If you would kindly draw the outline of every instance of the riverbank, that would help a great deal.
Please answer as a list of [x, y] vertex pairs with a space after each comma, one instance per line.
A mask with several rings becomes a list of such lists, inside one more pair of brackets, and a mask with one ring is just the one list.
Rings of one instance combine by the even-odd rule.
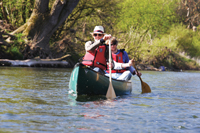
[[[70, 54], [68, 54], [59, 58], [51, 59], [42, 59], [38, 57], [34, 58], [35, 59], [18, 60], [4, 59], [0, 59], [0, 66], [4, 66], [19, 67], [40, 67], [59, 68], [73, 68], [76, 63], [77, 62], [73, 60]], [[154, 63], [156, 65], [151, 65], [149, 64], [154, 64], [152, 63], [145, 64], [141, 62], [136, 62], [136, 65], [138, 70], [157, 71], [175, 71], [194, 70], [200, 70], [200, 68], [198, 64], [191, 60], [189, 61], [184, 62], [183, 60], [179, 59], [180, 60], [177, 64], [177, 61], [176, 61], [170, 65], [169, 64], [165, 66], [166, 65], [158, 65], [163, 63]], [[174, 64], [176, 65], [173, 65]]]
[[0, 66], [22, 67], [43, 67], [60, 68], [71, 68], [76, 64], [70, 59], [70, 55], [66, 55], [60, 58], [52, 59], [43, 59], [37, 58], [33, 59], [21, 60], [14, 60], [4, 59], [0, 59]]
[[2, 59], [4, 60], [0, 60], [0, 66], [6, 66], [21, 67], [53, 67], [58, 68], [63, 67], [70, 68], [73, 66], [67, 61], [49, 61], [35, 60], [31, 59], [20, 61], [22, 60], [14, 60]]
[[[65, 56], [60, 58], [54, 59], [36, 59], [18, 60], [0, 59], [0, 66], [18, 67], [38, 67], [59, 68], [73, 68], [76, 63], [75, 63], [67, 56]], [[151, 65], [139, 64], [137, 66], [138, 71], [139, 70], [156, 71], [184, 71], [181, 69], [170, 69], [164, 66], [159, 66], [161, 67], [157, 68]], [[194, 70], [200, 70], [198, 69], [191, 69]]]

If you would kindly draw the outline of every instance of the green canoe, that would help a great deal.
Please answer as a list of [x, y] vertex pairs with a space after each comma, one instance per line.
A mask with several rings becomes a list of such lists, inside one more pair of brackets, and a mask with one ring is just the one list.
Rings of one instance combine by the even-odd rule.
[[[77, 63], [72, 71], [70, 78], [69, 87], [72, 92], [78, 95], [106, 95], [109, 85], [109, 77], [103, 75], [85, 66], [80, 63]], [[132, 88], [132, 84], [131, 80], [127, 81], [118, 80], [112, 79], [112, 84], [115, 92], [117, 96], [131, 94]]]

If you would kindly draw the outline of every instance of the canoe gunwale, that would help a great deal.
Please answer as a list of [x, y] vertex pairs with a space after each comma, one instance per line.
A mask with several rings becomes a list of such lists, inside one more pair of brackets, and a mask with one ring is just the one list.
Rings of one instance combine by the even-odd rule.
[[[78, 65], [84, 66], [91, 71], [92, 71], [99, 74], [100, 75], [101, 75], [106, 78], [108, 78], [109, 81], [109, 77], [104, 75], [105, 74], [99, 73], [97, 72], [88, 66], [86, 66], [81, 63]], [[122, 82], [131, 82], [131, 80], [126, 81], [124, 80], [120, 80], [114, 79], [112, 78], [113, 81]], [[77, 67], [77, 65], [74, 66]]]

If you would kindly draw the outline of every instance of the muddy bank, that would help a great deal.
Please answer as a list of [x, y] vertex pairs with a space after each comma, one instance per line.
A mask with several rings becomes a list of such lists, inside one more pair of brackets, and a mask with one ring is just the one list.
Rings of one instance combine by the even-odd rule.
[[54, 68], [61, 67], [70, 68], [73, 66], [67, 61], [47, 61], [35, 60], [31, 59], [25, 60], [21, 61], [23, 60], [12, 60], [4, 59], [0, 59], [0, 66], [13, 66], [28, 67], [56, 67]]
[[70, 55], [66, 55], [60, 58], [52, 59], [39, 59], [39, 58], [23, 60], [14, 60], [4, 59], [0, 59], [0, 66], [5, 66], [22, 67], [44, 67], [61, 68], [74, 68], [72, 67], [76, 64], [70, 59]]
[[[75, 64], [75, 63], [69, 60], [57, 60], [53, 59], [49, 60], [45, 59], [35, 59], [19, 60], [14, 60], [4, 59], [0, 59], [0, 66], [4, 66], [19, 67], [42, 67], [59, 68], [73, 68]], [[162, 68], [156, 68], [152, 66], [148, 65], [137, 65], [138, 70], [142, 70], [159, 71], [165, 71], [166, 69], [166, 67]]]

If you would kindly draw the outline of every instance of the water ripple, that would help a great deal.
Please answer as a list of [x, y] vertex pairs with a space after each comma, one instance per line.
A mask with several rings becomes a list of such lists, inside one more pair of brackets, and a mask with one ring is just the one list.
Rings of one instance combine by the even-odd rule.
[[132, 79], [133, 83], [133, 91], [131, 95], [118, 97], [116, 100], [108, 100], [103, 96], [82, 96], [77, 99], [74, 95], [69, 93], [69, 77], [72, 69], [33, 68], [7, 67], [0, 67], [0, 132], [27, 132], [42, 133], [69, 132], [74, 132], [78, 133], [83, 132], [93, 132], [97, 133], [106, 132], [124, 132], [128, 133], [137, 132], [141, 133], [146, 132], [163, 132], [171, 133], [184, 132], [189, 132], [193, 133], [200, 132], [200, 114], [199, 110], [200, 106], [200, 91], [199, 87], [200, 71], [192, 72], [188, 71], [184, 72], [160, 72], [144, 71], [142, 77], [143, 80], [149, 84], [153, 93], [141, 94], [141, 84], [139, 78], [135, 76]]

